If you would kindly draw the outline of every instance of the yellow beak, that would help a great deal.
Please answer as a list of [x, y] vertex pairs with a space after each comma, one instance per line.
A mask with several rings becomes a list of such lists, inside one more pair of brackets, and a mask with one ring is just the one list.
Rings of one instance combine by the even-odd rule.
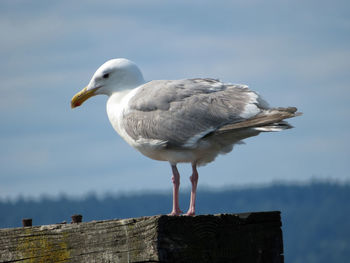
[[95, 89], [93, 89], [87, 90], [87, 87], [81, 90], [81, 91], [74, 95], [71, 101], [71, 108], [75, 108], [81, 105], [88, 99], [93, 96], [97, 95], [96, 92], [97, 88]]

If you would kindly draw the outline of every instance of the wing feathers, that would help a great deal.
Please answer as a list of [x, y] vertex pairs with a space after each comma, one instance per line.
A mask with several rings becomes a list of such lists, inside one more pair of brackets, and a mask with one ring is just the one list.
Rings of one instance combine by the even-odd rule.
[[169, 145], [181, 147], [194, 147], [202, 138], [212, 134], [219, 134], [246, 128], [256, 128], [256, 131], [271, 131], [289, 127], [280, 123], [284, 119], [298, 116], [297, 109], [293, 107], [285, 108], [269, 108], [267, 103], [255, 92], [249, 90], [247, 86], [241, 85], [226, 84], [214, 79], [187, 79], [185, 80], [162, 80], [152, 81], [141, 86], [137, 93], [130, 99], [128, 110], [124, 112], [123, 121], [126, 133], [135, 140], [157, 140], [165, 142]]
[[[285, 119], [299, 116], [303, 113], [297, 112], [297, 108], [293, 107], [286, 108], [274, 108], [266, 110], [259, 114], [247, 120], [240, 122], [226, 125], [222, 127], [215, 131], [215, 133], [221, 133], [230, 132], [234, 130], [249, 128], [261, 128], [260, 131], [268, 131], [268, 127], [276, 126], [276, 124], [284, 124], [286, 128], [286, 122], [281, 122]], [[292, 128], [291, 127], [288, 123], [288, 128]], [[262, 128], [266, 128], [265, 130]]]

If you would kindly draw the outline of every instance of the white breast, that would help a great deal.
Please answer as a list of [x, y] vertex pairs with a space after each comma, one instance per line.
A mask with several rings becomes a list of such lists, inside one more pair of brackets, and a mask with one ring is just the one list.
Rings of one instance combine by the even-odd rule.
[[106, 105], [107, 113], [109, 120], [113, 127], [122, 138], [128, 143], [135, 148], [136, 141], [134, 140], [127, 134], [123, 125], [123, 116], [130, 110], [128, 104], [133, 95], [137, 92], [138, 88], [127, 90], [113, 93], [109, 98]]
[[107, 102], [107, 112], [109, 120], [113, 127], [122, 138], [130, 145], [139, 151], [146, 156], [153, 159], [160, 160], [168, 160], [164, 155], [164, 151], [161, 150], [166, 142], [160, 140], [139, 138], [136, 140], [129, 136], [125, 129], [123, 119], [126, 114], [131, 110], [129, 106], [129, 102], [132, 97], [138, 92], [138, 88], [130, 90], [127, 90], [115, 93], [110, 96]]

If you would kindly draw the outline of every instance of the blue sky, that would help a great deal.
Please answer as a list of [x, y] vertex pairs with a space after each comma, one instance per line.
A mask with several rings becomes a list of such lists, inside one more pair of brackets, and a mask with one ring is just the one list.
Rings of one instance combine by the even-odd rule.
[[[350, 154], [350, 105], [350, 22], [348, 1], [271, 1], [133, 1], [5, 1], [0, 1], [0, 79], [0, 198], [35, 197], [65, 193], [69, 195], [82, 195], [92, 191], [102, 194], [106, 192], [121, 193], [171, 189], [171, 171], [168, 164], [147, 159], [124, 142], [114, 131], [109, 123], [105, 110], [106, 96], [94, 97], [78, 109], [70, 110], [70, 98], [87, 84], [95, 70], [108, 59], [122, 57], [131, 59], [140, 67], [146, 80], [159, 79], [175, 79], [191, 77], [210, 77], [233, 83], [242, 83], [259, 92], [273, 106], [297, 106], [305, 115], [289, 121], [297, 128], [282, 132], [265, 134], [246, 140], [246, 144], [236, 146], [233, 152], [200, 169], [199, 187], [222, 187], [263, 184], [277, 182], [307, 182], [312, 178], [349, 182]], [[179, 165], [183, 188], [189, 188], [189, 165]]]

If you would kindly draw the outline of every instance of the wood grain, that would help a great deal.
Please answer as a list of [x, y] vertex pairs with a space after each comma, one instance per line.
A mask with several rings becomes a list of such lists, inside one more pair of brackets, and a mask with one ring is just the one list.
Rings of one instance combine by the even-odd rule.
[[0, 262], [178, 262], [202, 262], [241, 262], [258, 262], [279, 263], [283, 262], [283, 248], [280, 212], [260, 212], [258, 213], [232, 214], [204, 215], [194, 217], [161, 215], [157, 216], [117, 220], [96, 221], [73, 224], [62, 224], [5, 229], [0, 229]]

